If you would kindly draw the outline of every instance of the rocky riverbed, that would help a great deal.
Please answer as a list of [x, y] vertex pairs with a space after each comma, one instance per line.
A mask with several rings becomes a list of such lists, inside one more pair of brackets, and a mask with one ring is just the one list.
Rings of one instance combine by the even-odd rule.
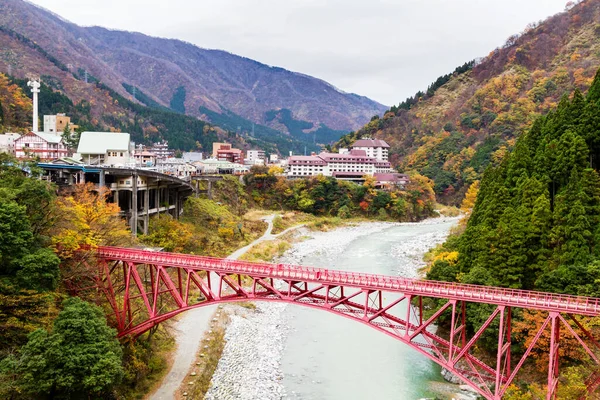
[[[243, 317], [239, 316], [233, 318], [227, 329], [226, 337], [227, 343], [223, 352], [206, 398], [223, 400], [236, 399], [280, 399], [288, 396], [295, 397], [293, 393], [287, 393], [282, 383], [281, 361], [284, 353], [288, 330], [286, 320], [286, 304], [258, 303], [256, 311]], [[293, 245], [278, 262], [294, 264], [303, 264], [303, 260], [308, 256], [326, 259], [333, 259], [346, 249], [348, 245], [359, 238], [380, 232], [391, 227], [405, 225], [397, 223], [376, 223], [363, 223], [338, 229], [328, 232], [310, 232], [305, 229], [298, 230], [296, 235], [305, 239]], [[391, 250], [394, 258], [399, 259], [397, 275], [409, 277], [418, 277], [418, 270], [424, 266], [422, 259], [423, 255], [427, 250], [444, 241], [447, 235], [447, 231], [440, 231], [406, 239], [394, 245]], [[438, 224], [455, 220], [438, 218], [421, 222], [420, 224]]]

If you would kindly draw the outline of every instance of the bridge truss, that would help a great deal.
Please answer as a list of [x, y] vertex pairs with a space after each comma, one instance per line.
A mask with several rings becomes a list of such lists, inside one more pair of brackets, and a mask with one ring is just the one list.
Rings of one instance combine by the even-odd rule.
[[[118, 248], [100, 247], [83, 260], [94, 281], [93, 288], [106, 296], [113, 312], [112, 318], [120, 336], [140, 335], [160, 323], [186, 310], [215, 303], [247, 301], [271, 301], [291, 303], [328, 311], [367, 325], [406, 344], [450, 371], [487, 399], [500, 400], [542, 338], [549, 343], [544, 350], [548, 352], [547, 399], [555, 399], [559, 380], [559, 349], [566, 332], [576, 340], [593, 365], [592, 374], [586, 383], [589, 392], [595, 392], [600, 384], [600, 345], [580, 319], [600, 315], [600, 299], [449, 283], [276, 264], [253, 263], [206, 257]], [[517, 357], [512, 357], [511, 350], [515, 343], [511, 324], [513, 313], [523, 310], [541, 311], [545, 317], [541, 326], [532, 326], [537, 332], [533, 339]], [[489, 309], [488, 319], [473, 332], [467, 328], [467, 306], [474, 303], [487, 304]], [[497, 338], [497, 352], [494, 360], [478, 359], [477, 345], [484, 334]], [[434, 327], [443, 320], [451, 322], [449, 332], [442, 336]]]

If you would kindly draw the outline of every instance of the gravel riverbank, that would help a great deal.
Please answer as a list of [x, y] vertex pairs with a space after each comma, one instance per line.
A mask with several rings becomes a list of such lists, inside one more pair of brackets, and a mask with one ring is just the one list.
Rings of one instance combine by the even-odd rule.
[[[257, 303], [257, 311], [245, 317], [235, 317], [227, 329], [225, 347], [206, 398], [223, 400], [236, 399], [244, 400], [261, 399], [273, 400], [287, 397], [282, 382], [282, 374], [280, 366], [285, 346], [287, 331], [285, 304]], [[302, 264], [305, 257], [317, 255], [324, 259], [332, 259], [343, 252], [355, 239], [404, 224], [373, 222], [344, 227], [328, 232], [311, 232], [305, 229], [299, 229], [296, 235], [308, 238], [292, 246], [278, 262], [294, 264]], [[448, 232], [442, 231], [407, 239], [394, 246], [392, 252], [399, 261], [398, 275], [409, 277], [416, 277], [420, 268], [424, 265], [422, 258], [426, 251], [445, 240]], [[456, 220], [456, 218], [438, 218], [421, 222], [420, 224], [436, 224]]]

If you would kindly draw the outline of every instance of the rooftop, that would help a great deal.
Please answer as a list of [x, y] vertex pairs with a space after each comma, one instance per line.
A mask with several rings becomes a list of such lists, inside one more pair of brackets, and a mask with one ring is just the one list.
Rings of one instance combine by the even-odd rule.
[[129, 133], [97, 132], [90, 132], [86, 131], [81, 134], [79, 145], [77, 149], [77, 153], [82, 154], [106, 154], [107, 151], [129, 151], [130, 141], [130, 137]]
[[383, 140], [371, 139], [360, 139], [355, 142], [352, 146], [353, 147], [382, 147], [387, 148], [391, 147]]

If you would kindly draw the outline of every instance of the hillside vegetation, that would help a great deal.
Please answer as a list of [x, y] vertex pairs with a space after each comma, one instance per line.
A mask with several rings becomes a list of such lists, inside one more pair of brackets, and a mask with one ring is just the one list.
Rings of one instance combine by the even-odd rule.
[[[451, 238], [437, 252], [427, 278], [437, 280], [599, 297], [600, 267], [600, 144], [600, 70], [585, 99], [578, 90], [570, 101], [562, 100], [555, 110], [535, 120], [529, 130], [517, 140], [513, 151], [496, 167], [488, 169], [482, 179], [474, 207], [463, 234]], [[531, 311], [515, 312], [514, 321], [514, 334], [529, 343], [543, 321], [543, 313]], [[580, 351], [581, 347], [567, 334], [561, 346], [561, 357], [573, 370], [580, 384], [586, 357]], [[487, 316], [489, 306], [474, 306], [468, 309], [470, 329], [480, 326]], [[539, 345], [534, 350], [533, 357], [543, 374], [547, 365], [547, 349]], [[581, 398], [581, 387], [572, 386], [567, 381], [558, 398]], [[597, 320], [586, 320], [587, 328], [597, 333], [600, 329]], [[493, 338], [483, 346], [493, 351]], [[514, 349], [522, 352], [524, 348], [520, 345]], [[530, 389], [535, 394], [535, 384]]]
[[586, 92], [600, 63], [600, 0], [585, 0], [566, 11], [539, 23], [530, 24], [522, 34], [511, 36], [504, 45], [477, 62], [460, 67], [450, 76], [441, 77], [425, 92], [421, 92], [392, 108], [381, 118], [373, 118], [367, 125], [343, 138], [337, 146], [346, 146], [356, 139], [369, 136], [385, 140], [391, 145], [390, 158], [394, 165], [403, 171], [417, 171], [434, 180], [436, 193], [444, 202], [458, 203], [471, 183], [480, 178], [488, 165], [498, 165], [519, 136], [528, 129], [537, 117], [545, 114], [559, 103], [562, 97], [577, 89]]

